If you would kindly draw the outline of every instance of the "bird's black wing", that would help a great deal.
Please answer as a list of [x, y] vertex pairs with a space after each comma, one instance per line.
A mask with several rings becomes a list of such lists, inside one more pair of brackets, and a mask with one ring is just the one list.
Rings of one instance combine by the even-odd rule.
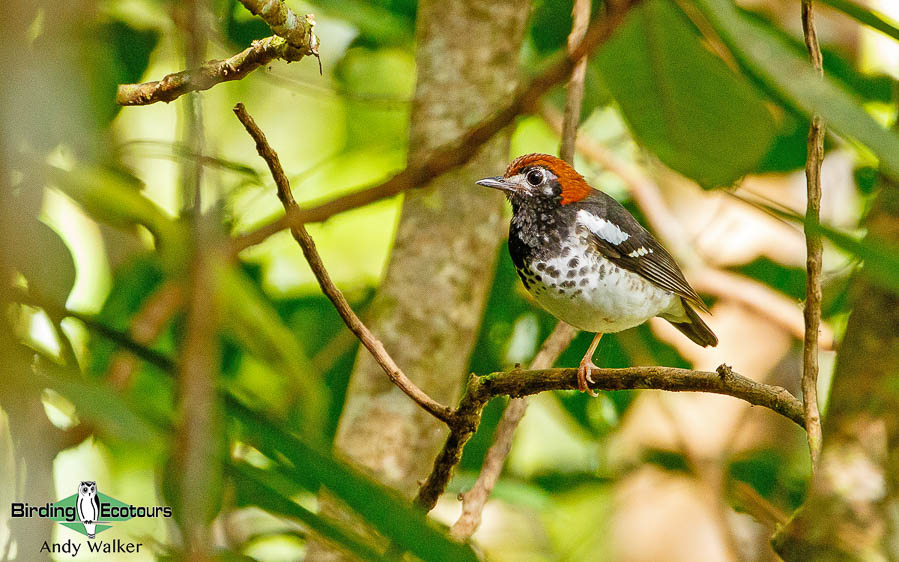
[[597, 190], [594, 194], [578, 203], [578, 227], [587, 230], [588, 241], [601, 254], [616, 265], [641, 276], [656, 285], [682, 297], [702, 310], [708, 312], [708, 308], [686, 279], [674, 259], [668, 252], [627, 210], [611, 197]]

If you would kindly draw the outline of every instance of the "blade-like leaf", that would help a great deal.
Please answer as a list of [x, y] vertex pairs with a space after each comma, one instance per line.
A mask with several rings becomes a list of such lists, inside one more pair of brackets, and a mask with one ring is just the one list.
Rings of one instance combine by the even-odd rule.
[[[863, 260], [865, 271], [871, 275], [872, 279], [886, 289], [899, 292], [899, 247], [893, 243], [881, 242], [868, 239], [860, 240], [846, 233], [819, 223], [810, 223], [811, 230], [827, 238], [837, 246]], [[783, 218], [801, 223], [807, 223], [805, 218], [797, 214], [764, 204], [759, 204], [763, 209]]]
[[247, 430], [247, 436], [264, 454], [276, 458], [283, 454], [294, 466], [293, 471], [302, 472], [302, 478], [312, 478], [328, 489], [383, 534], [404, 550], [411, 552], [425, 560], [478, 560], [470, 547], [452, 541], [430, 523], [424, 514], [390, 490], [377, 484], [354, 469], [337, 460], [330, 454], [281, 429], [278, 425], [246, 407], [230, 396], [226, 403], [229, 414], [240, 421]]
[[241, 497], [253, 499], [251, 503], [273, 514], [295, 519], [320, 536], [358, 556], [364, 560], [386, 560], [382, 554], [360, 536], [306, 509], [290, 499], [290, 494], [284, 492], [284, 486], [279, 475], [244, 464], [232, 463], [225, 468], [237, 486]]
[[775, 129], [773, 117], [751, 84], [733, 73], [724, 62], [701, 44], [701, 38], [683, 14], [668, 0], [645, 1], [633, 9], [624, 24], [596, 55], [596, 61], [607, 87], [619, 105], [635, 137], [670, 167], [696, 180], [706, 188], [729, 185], [753, 170], [765, 154], [774, 137]]
[[98, 166], [88, 167], [78, 167], [69, 171], [54, 167], [48, 169], [52, 183], [83, 207], [93, 219], [120, 228], [130, 228], [136, 225], [143, 225], [155, 236], [163, 262], [168, 267], [175, 267], [186, 262], [188, 231], [143, 194], [137, 181], [117, 171]]
[[871, 149], [880, 158], [883, 171], [894, 178], [899, 178], [899, 136], [880, 126], [863, 108], [860, 102], [829, 78], [820, 79], [815, 73], [808, 61], [794, 53], [782, 39], [738, 11], [732, 0], [693, 0], [695, 5], [712, 25], [722, 40], [755, 75], [788, 103], [806, 115], [820, 114], [831, 128], [840, 134], [853, 137]]
[[860, 5], [850, 0], [818, 0], [820, 3], [828, 5], [837, 10], [841, 11], [859, 22], [892, 38], [899, 41], [899, 27], [895, 24], [887, 19], [883, 14]]
[[326, 401], [324, 385], [320, 375], [307, 358], [296, 337], [280, 318], [274, 308], [241, 272], [230, 268], [222, 268], [221, 275], [222, 298], [225, 313], [223, 319], [225, 326], [241, 343], [249, 351], [288, 377], [292, 388], [296, 388], [300, 395], [304, 420], [304, 431], [309, 435], [319, 435], [323, 427], [326, 414]]

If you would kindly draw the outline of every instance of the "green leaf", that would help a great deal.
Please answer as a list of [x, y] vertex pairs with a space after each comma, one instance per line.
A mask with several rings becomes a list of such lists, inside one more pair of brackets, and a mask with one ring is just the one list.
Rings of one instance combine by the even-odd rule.
[[657, 155], [664, 163], [708, 188], [731, 184], [754, 169], [766, 152], [774, 137], [775, 127], [773, 117], [753, 87], [730, 70], [725, 63], [701, 44], [701, 38], [672, 2], [665, 0], [648, 0], [634, 8], [626, 21], [596, 55], [596, 63], [637, 140]]
[[882, 14], [878, 12], [857, 4], [849, 0], [817, 0], [821, 3], [843, 12], [861, 23], [879, 31], [890, 37], [899, 41], [899, 28]]
[[[899, 246], [893, 241], [871, 239], [870, 237], [860, 240], [849, 234], [822, 224], [810, 224], [812, 231], [827, 238], [837, 246], [850, 253], [864, 260], [864, 271], [870, 275], [872, 280], [884, 288], [892, 291], [899, 292]], [[760, 204], [764, 208], [774, 214], [784, 218], [806, 224], [805, 218], [794, 213], [766, 205]], [[883, 189], [893, 189], [893, 187], [886, 187]]]
[[49, 171], [53, 184], [82, 206], [93, 219], [121, 228], [131, 228], [137, 225], [144, 225], [155, 236], [164, 265], [174, 267], [186, 262], [188, 233], [186, 228], [171, 218], [160, 208], [140, 192], [141, 184], [134, 178], [104, 166], [83, 166], [70, 171], [50, 166]]
[[272, 470], [263, 470], [244, 464], [233, 463], [226, 467], [227, 473], [235, 482], [240, 499], [246, 500], [246, 504], [255, 505], [273, 514], [290, 518], [298, 521], [321, 537], [343, 547], [363, 560], [386, 560], [382, 554], [360, 536], [353, 532], [306, 509], [290, 499], [290, 483]]
[[344, 21], [356, 27], [360, 33], [354, 44], [383, 47], [388, 46], [411, 46], [414, 37], [415, 17], [417, 3], [401, 1], [375, 2], [356, 0], [315, 0], [311, 3], [326, 14]]
[[29, 384], [38, 384], [51, 388], [71, 401], [75, 407], [80, 418], [90, 421], [100, 434], [128, 443], [132, 446], [162, 448], [162, 420], [148, 421], [137, 406], [114, 390], [103, 383], [77, 378], [74, 373], [44, 361], [30, 376]]
[[292, 471], [301, 474], [300, 478], [312, 478], [330, 491], [398, 546], [426, 560], [478, 560], [473, 551], [467, 546], [454, 542], [433, 526], [424, 514], [394, 492], [376, 483], [349, 466], [337, 460], [329, 453], [283, 430], [274, 422], [246, 407], [235, 399], [228, 399], [226, 403], [230, 415], [240, 421], [247, 429], [247, 438], [265, 454], [271, 458], [286, 457], [294, 466]]
[[226, 329], [249, 351], [272, 366], [276, 372], [283, 373], [299, 394], [304, 424], [304, 432], [311, 436], [320, 435], [326, 416], [326, 401], [323, 383], [319, 372], [313, 367], [300, 346], [296, 337], [281, 319], [272, 305], [246, 277], [243, 273], [229, 268], [222, 268], [221, 274], [222, 304], [224, 308], [223, 322]]
[[693, 0], [695, 5], [712, 25], [722, 40], [734, 53], [744, 65], [788, 104], [796, 108], [807, 116], [817, 113], [823, 117], [828, 126], [840, 134], [853, 137], [868, 147], [880, 158], [883, 169], [890, 177], [899, 178], [899, 136], [880, 126], [863, 108], [860, 102], [829, 77], [819, 79], [807, 60], [795, 54], [788, 43], [763, 26], [742, 14], [730, 0]]
[[14, 266], [28, 280], [29, 291], [55, 302], [65, 302], [75, 282], [76, 270], [74, 261], [68, 248], [56, 231], [36, 218], [28, 217], [18, 222], [17, 230], [14, 234], [20, 242], [8, 245]]

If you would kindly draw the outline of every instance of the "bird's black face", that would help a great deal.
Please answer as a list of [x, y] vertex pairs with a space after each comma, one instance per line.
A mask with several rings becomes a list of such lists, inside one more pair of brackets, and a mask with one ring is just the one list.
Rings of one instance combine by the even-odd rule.
[[475, 183], [483, 186], [502, 190], [512, 205], [515, 211], [523, 207], [555, 207], [561, 205], [561, 187], [558, 177], [550, 170], [543, 166], [535, 165], [525, 167], [513, 175], [485, 178]]
[[96, 481], [82, 481], [79, 486], [82, 495], [86, 495], [90, 493], [96, 493]]

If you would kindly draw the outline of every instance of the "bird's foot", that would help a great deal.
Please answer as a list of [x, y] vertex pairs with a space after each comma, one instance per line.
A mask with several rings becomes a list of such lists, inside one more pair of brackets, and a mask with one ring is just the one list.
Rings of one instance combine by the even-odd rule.
[[594, 397], [599, 396], [596, 392], [588, 386], [588, 382], [591, 383], [595, 382], [592, 377], [592, 369], [599, 369], [588, 356], [583, 359], [580, 363], [577, 374], [578, 380], [578, 387], [581, 392], [587, 392]]

